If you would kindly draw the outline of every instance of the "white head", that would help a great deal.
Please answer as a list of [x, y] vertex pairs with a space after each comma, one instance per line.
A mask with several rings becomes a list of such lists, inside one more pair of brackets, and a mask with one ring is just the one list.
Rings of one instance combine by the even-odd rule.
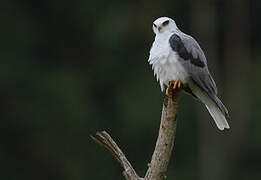
[[174, 31], [178, 29], [174, 20], [168, 17], [161, 17], [157, 19], [153, 22], [153, 30], [155, 34], [163, 33], [164, 32], [168, 32], [166, 31], [170, 32]]

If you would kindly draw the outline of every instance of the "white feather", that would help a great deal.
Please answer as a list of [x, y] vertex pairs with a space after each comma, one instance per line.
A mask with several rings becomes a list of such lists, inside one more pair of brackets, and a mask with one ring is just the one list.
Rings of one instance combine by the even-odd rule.
[[230, 128], [227, 121], [225, 117], [218, 107], [217, 106], [202, 90], [196, 86], [190, 86], [190, 87], [193, 92], [205, 105], [215, 122], [217, 126], [220, 130], [224, 130], [224, 128], [230, 129], [228, 128]]
[[161, 88], [162, 92], [164, 89], [164, 85], [168, 86], [169, 81], [172, 80], [181, 80], [182, 84], [187, 82], [188, 75], [184, 68], [183, 67], [178, 60], [178, 55], [173, 51], [172, 51], [168, 41], [170, 37], [173, 34], [170, 32], [166, 32], [164, 33], [163, 33], [158, 36], [156, 34], [155, 40], [150, 51], [149, 64], [152, 64], [152, 69], [154, 70], [154, 74], [156, 77], [157, 81], [159, 81]]

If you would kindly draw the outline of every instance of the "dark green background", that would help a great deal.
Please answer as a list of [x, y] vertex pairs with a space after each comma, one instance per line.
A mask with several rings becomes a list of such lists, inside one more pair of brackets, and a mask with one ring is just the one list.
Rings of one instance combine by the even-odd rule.
[[96, 1], [82, 0], [67, 1], [49, 0], [23, 0], [1, 0], [0, 5], [0, 76], [1, 114], [0, 137], [0, 179], [17, 180], [103, 180], [112, 180], [123, 179], [121, 167], [112, 159], [111, 155], [92, 141], [89, 136], [99, 130], [107, 130], [117, 142], [140, 175], [144, 175], [151, 157], [156, 140], [164, 95], [154, 77], [151, 68], [147, 62], [151, 45], [153, 41], [152, 22], [160, 16], [169, 16], [173, 18], [180, 29], [196, 38], [207, 56], [210, 71], [211, 71], [219, 89], [219, 95], [230, 111], [230, 130], [219, 131], [204, 106], [187, 95], [183, 95], [180, 100], [177, 132], [174, 153], [171, 159], [167, 175], [168, 179], [240, 180], [261, 179], [261, 119], [261, 94], [261, 71], [260, 54], [261, 46], [260, 1], [248, 0], [237, 1], [229, 0], [179, 0], [165, 1], [147, 0], [143, 1], [101, 0]]

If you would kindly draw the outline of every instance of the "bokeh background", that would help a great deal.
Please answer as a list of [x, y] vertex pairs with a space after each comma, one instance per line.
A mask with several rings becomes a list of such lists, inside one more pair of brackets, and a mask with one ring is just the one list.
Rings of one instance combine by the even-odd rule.
[[254, 180], [261, 179], [261, 96], [260, 92], [261, 88], [261, 52], [261, 20], [261, 1], [253, 0], [182, 0], [161, 1], [149, 0], [140, 1], [126, 0], [99, 0], [95, 1], [85, 0], [64, 1], [52, 0], [1, 0], [0, 57], [0, 92], [1, 102], [0, 149], [0, 179], [17, 180], [94, 180], [118, 180], [123, 179], [121, 167], [112, 159], [111, 154], [93, 142], [89, 136], [99, 130], [107, 130], [117, 142], [140, 175], [145, 173], [153, 151], [158, 131], [164, 94], [160, 92], [160, 88], [147, 61], [154, 35], [152, 31], [152, 22], [159, 16], [169, 16], [174, 19], [180, 29], [196, 38], [207, 56], [209, 67], [219, 88], [219, 95], [230, 111], [230, 130], [221, 132], [217, 128], [204, 106], [187, 95], [183, 95], [180, 100], [177, 132], [174, 150], [167, 173], [168, 179], [233, 180]]

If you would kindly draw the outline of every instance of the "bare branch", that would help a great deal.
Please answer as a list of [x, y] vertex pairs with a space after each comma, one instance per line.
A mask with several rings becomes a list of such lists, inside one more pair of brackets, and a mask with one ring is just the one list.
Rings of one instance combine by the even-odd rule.
[[159, 133], [154, 152], [152, 156], [152, 159], [146, 174], [145, 179], [148, 180], [160, 180], [165, 179], [166, 175], [167, 168], [171, 155], [172, 150], [174, 145], [174, 141], [176, 132], [177, 120], [177, 108], [178, 104], [177, 101], [178, 95], [178, 91], [172, 94], [174, 95], [165, 99], [165, 103], [163, 105], [162, 111], [161, 122], [159, 130]]
[[162, 180], [166, 178], [166, 174], [167, 168], [171, 155], [172, 150], [174, 145], [174, 141], [176, 132], [177, 118], [177, 109], [178, 103], [177, 101], [179, 93], [179, 88], [174, 91], [171, 86], [168, 92], [170, 93], [168, 97], [166, 97], [163, 104], [161, 120], [159, 131], [159, 133], [154, 152], [152, 156], [152, 160], [146, 173], [145, 178], [140, 178], [137, 174], [134, 169], [121, 150], [115, 142], [106, 131], [98, 132], [96, 133], [96, 137], [90, 136], [94, 141], [104, 147], [111, 152], [115, 159], [120, 163], [124, 170], [123, 174], [126, 180]]
[[97, 138], [92, 136], [91, 137], [94, 141], [104, 147], [111, 152], [115, 159], [120, 163], [124, 170], [123, 175], [125, 176], [126, 180], [137, 180], [141, 179], [139, 177], [126, 157], [118, 146], [115, 142], [106, 131], [101, 131], [103, 132], [97, 132], [96, 134]]

